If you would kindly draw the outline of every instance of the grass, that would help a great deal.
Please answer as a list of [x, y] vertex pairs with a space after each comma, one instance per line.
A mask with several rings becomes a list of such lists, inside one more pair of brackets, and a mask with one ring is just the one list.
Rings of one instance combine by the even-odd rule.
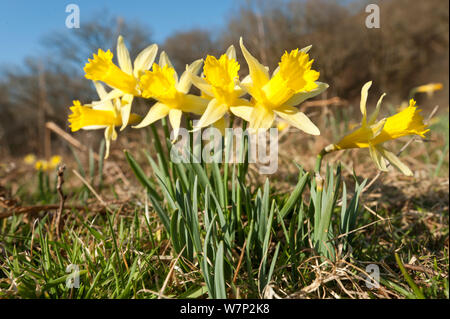
[[[415, 166], [415, 171], [425, 175], [406, 180], [394, 172], [382, 176], [354, 203], [355, 191], [368, 175], [364, 168], [373, 165], [363, 162], [353, 168], [364, 177], [353, 178], [349, 164], [356, 159], [351, 152], [338, 159], [343, 163], [340, 179], [346, 183], [332, 192], [338, 180], [337, 171], [330, 168], [328, 183], [333, 175], [335, 180], [325, 189], [320, 206], [313, 186], [316, 181], [293, 164], [292, 160], [313, 167], [311, 163], [288, 153], [295, 141], [286, 138], [285, 156], [291, 160], [288, 166], [281, 160], [279, 173], [268, 181], [252, 176], [252, 166], [246, 176], [230, 167], [225, 179], [217, 167], [177, 167], [160, 158], [133, 150], [126, 155], [137, 175], [101, 174], [106, 163], [94, 161], [93, 151], [85, 159], [73, 159], [73, 166], [87, 183], [83, 183], [68, 169], [63, 189], [67, 197], [63, 231], [57, 239], [54, 222], [56, 210], [44, 210], [0, 219], [0, 298], [262, 298], [284, 297], [292, 298], [449, 298], [448, 275], [448, 124], [439, 120], [435, 125], [431, 142], [408, 151], [411, 157], [418, 161], [424, 160], [423, 167]], [[3, 206], [11, 205], [11, 200], [17, 200], [9, 209], [30, 205], [59, 204], [54, 173], [41, 174], [25, 169], [8, 173], [17, 176], [12, 180], [3, 176], [0, 197]], [[369, 263], [378, 266], [380, 273], [379, 289], [368, 289], [365, 280]], [[320, 232], [314, 234], [314, 229], [328, 229], [333, 236], [344, 235], [330, 244], [320, 246]], [[74, 282], [68, 265], [77, 265], [79, 272], [79, 288], [67, 288], [66, 282]], [[121, 152], [122, 161], [117, 170], [130, 171]], [[326, 199], [340, 195], [338, 200], [329, 205]], [[244, 188], [240, 178], [252, 183], [250, 188]], [[330, 217], [328, 221], [317, 217], [327, 213]], [[346, 213], [353, 206], [353, 215]], [[343, 129], [335, 126], [336, 133]], [[86, 185], [95, 190], [96, 196]], [[428, 150], [420, 154], [422, 147]]]

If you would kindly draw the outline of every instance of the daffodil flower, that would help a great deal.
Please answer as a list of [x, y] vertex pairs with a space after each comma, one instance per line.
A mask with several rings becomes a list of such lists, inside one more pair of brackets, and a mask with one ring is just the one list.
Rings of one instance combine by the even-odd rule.
[[166, 53], [162, 52], [160, 56], [159, 64], [154, 63], [151, 71], [146, 71], [140, 81], [143, 98], [152, 98], [158, 101], [151, 107], [143, 120], [133, 128], [141, 128], [147, 126], [164, 117], [169, 116], [169, 120], [174, 131], [174, 136], [178, 135], [182, 114], [184, 112], [189, 112], [200, 115], [204, 112], [208, 103], [207, 99], [197, 96], [188, 93], [192, 84], [190, 75], [198, 73], [202, 63], [201, 59], [194, 62], [190, 65], [186, 67], [186, 71], [179, 78]]
[[123, 130], [128, 124], [131, 111], [131, 107], [134, 96], [141, 96], [139, 81], [140, 76], [151, 67], [157, 54], [158, 46], [155, 44], [150, 45], [140, 52], [132, 64], [128, 50], [124, 43], [123, 37], [119, 35], [117, 43], [117, 58], [119, 67], [112, 62], [113, 54], [109, 50], [105, 52], [101, 49], [98, 50], [98, 54], [94, 54], [92, 59], [88, 59], [89, 61], [84, 68], [85, 73], [85, 77], [94, 81], [102, 81], [114, 89], [106, 95], [104, 99], [112, 99], [121, 97], [123, 104], [120, 110], [122, 120], [121, 130]]
[[384, 94], [380, 98], [377, 103], [374, 113], [367, 119], [366, 103], [369, 89], [373, 82], [368, 82], [362, 87], [361, 96], [360, 109], [363, 117], [360, 127], [340, 140], [338, 143], [330, 145], [325, 148], [326, 152], [345, 149], [356, 148], [369, 148], [370, 155], [377, 167], [383, 171], [387, 170], [386, 160], [406, 175], [411, 176], [412, 172], [405, 164], [401, 162], [397, 156], [382, 146], [382, 143], [405, 136], [414, 135], [425, 137], [425, 133], [429, 131], [423, 121], [423, 117], [419, 113], [422, 111], [417, 109], [415, 100], [411, 99], [408, 107], [394, 115], [379, 121], [376, 121]]
[[411, 92], [411, 96], [412, 96], [416, 93], [426, 93], [428, 96], [429, 97], [433, 96], [434, 92], [443, 89], [443, 87], [442, 83], [431, 83], [423, 85], [413, 88]]
[[[58, 155], [55, 155], [51, 157], [49, 161], [45, 160], [38, 160], [34, 162], [35, 169], [41, 171], [50, 171], [56, 169], [59, 164], [61, 163], [62, 159], [62, 157]], [[26, 163], [29, 164], [34, 164], [32, 163]]]
[[[81, 129], [86, 130], [101, 129], [105, 129], [105, 136], [106, 146], [105, 159], [109, 156], [110, 140], [117, 140], [117, 133], [114, 128], [117, 126], [122, 126], [123, 122], [121, 112], [122, 106], [122, 102], [121, 98], [114, 98], [112, 101], [106, 98], [108, 93], [100, 83], [94, 82], [101, 101], [86, 105], [81, 105], [80, 101], [73, 101], [73, 106], [69, 108], [72, 112], [68, 118], [72, 132], [77, 131]], [[140, 116], [133, 113], [129, 115], [128, 121], [131, 125], [137, 123], [141, 120]]]
[[28, 165], [33, 165], [36, 161], [36, 156], [33, 154], [27, 154], [24, 158], [24, 163]]
[[316, 96], [328, 88], [327, 84], [315, 81], [319, 78], [319, 72], [311, 69], [313, 60], [309, 60], [308, 52], [311, 46], [298, 50], [292, 50], [290, 53], [286, 52], [282, 57], [278, 67], [270, 78], [268, 68], [259, 63], [250, 53], [245, 47], [241, 37], [240, 42], [241, 49], [249, 68], [249, 76], [240, 83], [241, 87], [249, 93], [253, 98], [253, 107], [245, 109], [241, 108], [242, 112], [246, 112], [246, 116], [250, 121], [250, 128], [255, 129], [267, 129], [271, 127], [274, 121], [276, 115], [280, 117], [291, 125], [309, 134], [316, 135], [320, 134], [319, 130], [306, 115], [294, 107], [309, 98]]
[[[242, 118], [247, 121], [251, 120], [245, 115], [249, 114], [251, 109], [250, 104], [247, 100], [241, 98], [246, 92], [238, 85], [239, 79], [238, 73], [240, 66], [236, 59], [235, 46], [231, 45], [226, 52], [218, 59], [213, 56], [208, 55], [205, 61], [203, 71], [204, 77], [200, 77], [196, 75], [192, 75], [192, 83], [201, 90], [203, 96], [210, 100], [206, 109], [196, 126], [197, 129], [212, 124], [221, 130], [223, 135], [226, 125], [224, 117], [229, 111]], [[241, 112], [242, 109], [247, 110], [247, 112]]]

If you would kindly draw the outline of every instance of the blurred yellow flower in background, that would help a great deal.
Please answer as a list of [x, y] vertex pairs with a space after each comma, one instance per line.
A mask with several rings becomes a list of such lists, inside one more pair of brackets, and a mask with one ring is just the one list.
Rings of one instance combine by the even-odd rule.
[[50, 166], [55, 168], [61, 163], [62, 159], [62, 157], [58, 155], [55, 155], [51, 157], [49, 162]]
[[36, 159], [35, 155], [31, 154], [30, 154], [25, 157], [24, 161], [29, 165], [33, 165], [34, 163], [34, 168], [37, 170], [44, 171], [48, 171], [55, 170], [62, 161], [62, 157], [58, 155], [55, 155], [50, 158], [50, 160], [41, 159], [37, 160]]
[[307, 99], [315, 96], [323, 92], [329, 85], [315, 81], [319, 78], [319, 72], [311, 69], [314, 60], [309, 60], [308, 52], [311, 46], [298, 50], [292, 50], [290, 53], [286, 52], [282, 57], [278, 67], [273, 73], [272, 77], [269, 76], [268, 68], [258, 62], [245, 47], [241, 37], [240, 42], [241, 49], [249, 68], [249, 77], [245, 78], [241, 83], [241, 87], [252, 96], [253, 107], [248, 110], [246, 117], [250, 119], [250, 128], [255, 129], [267, 129], [271, 127], [276, 115], [280, 117], [291, 125], [309, 134], [316, 135], [320, 134], [319, 130], [304, 113], [294, 107]]
[[441, 83], [431, 83], [423, 85], [414, 88], [412, 89], [411, 93], [412, 97], [415, 93], [426, 93], [429, 97], [433, 96], [434, 92], [443, 89], [443, 84]]
[[23, 158], [25, 164], [29, 165], [33, 165], [36, 161], [36, 156], [33, 154], [27, 154], [24, 158], [24, 160]]
[[39, 160], [37, 161], [36, 161], [35, 165], [35, 169], [38, 170], [47, 171], [49, 167], [48, 162], [44, 160]]

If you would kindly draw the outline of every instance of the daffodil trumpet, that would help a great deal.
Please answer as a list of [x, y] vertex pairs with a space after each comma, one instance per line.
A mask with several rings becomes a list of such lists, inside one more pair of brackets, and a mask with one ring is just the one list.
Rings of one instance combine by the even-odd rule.
[[311, 98], [321, 93], [328, 88], [328, 84], [317, 82], [320, 73], [312, 69], [313, 60], [309, 60], [308, 52], [311, 46], [306, 47], [300, 50], [297, 49], [290, 52], [285, 52], [281, 59], [278, 67], [273, 73], [270, 78], [268, 68], [261, 64], [246, 48], [241, 37], [240, 42], [240, 46], [249, 69], [249, 76], [243, 79], [240, 85], [244, 90], [252, 96], [252, 106], [242, 111], [249, 120], [250, 124], [250, 129], [267, 129], [271, 127], [276, 116], [278, 116], [293, 126], [309, 134], [315, 135], [319, 135], [320, 131], [312, 121], [302, 112], [295, 107], [307, 99]]
[[120, 111], [122, 120], [121, 131], [129, 124], [132, 103], [135, 96], [142, 96], [139, 83], [140, 78], [146, 70], [150, 69], [155, 59], [159, 47], [155, 44], [150, 45], [140, 52], [132, 64], [129, 52], [125, 44], [122, 36], [119, 36], [117, 42], [117, 58], [119, 66], [115, 65], [112, 60], [114, 55], [110, 50], [106, 51], [99, 49], [97, 54], [93, 54], [93, 59], [88, 59], [88, 62], [84, 68], [86, 78], [95, 81], [101, 81], [113, 88], [99, 103], [103, 103], [103, 99], [110, 100], [121, 97], [122, 105]]
[[204, 78], [191, 73], [192, 82], [194, 86], [201, 90], [203, 97], [209, 100], [206, 110], [196, 124], [194, 131], [212, 124], [221, 131], [223, 136], [226, 126], [224, 116], [230, 112], [235, 115], [242, 118], [247, 121], [250, 121], [251, 104], [241, 97], [246, 93], [239, 85], [239, 78], [238, 73], [240, 66], [236, 59], [236, 50], [232, 44], [227, 50], [225, 54], [221, 55], [219, 59], [210, 55], [206, 57], [203, 70]]
[[419, 113], [422, 111], [417, 108], [415, 100], [411, 99], [408, 107], [389, 117], [376, 121], [384, 95], [384, 93], [378, 100], [375, 110], [372, 115], [368, 118], [366, 108], [368, 92], [372, 82], [367, 82], [363, 87], [361, 93], [360, 109], [362, 114], [362, 121], [360, 127], [342, 138], [339, 142], [327, 146], [322, 150], [318, 156], [315, 170], [319, 173], [321, 163], [323, 156], [334, 151], [355, 148], [368, 148], [371, 157], [379, 170], [386, 171], [389, 163], [398, 169], [404, 174], [408, 176], [412, 176], [412, 171], [393, 153], [387, 150], [382, 144], [385, 142], [405, 136], [416, 135], [424, 138], [426, 133], [429, 131], [428, 127], [424, 122], [423, 118]]

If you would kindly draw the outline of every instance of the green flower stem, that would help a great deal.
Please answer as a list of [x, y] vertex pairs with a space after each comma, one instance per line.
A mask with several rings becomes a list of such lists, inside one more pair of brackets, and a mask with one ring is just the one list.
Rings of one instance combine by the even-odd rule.
[[332, 152], [338, 150], [334, 144], [329, 144], [329, 145], [323, 148], [317, 156], [316, 161], [314, 172], [320, 174], [320, 171], [323, 157], [327, 154]]
[[[229, 164], [227, 156], [228, 154], [226, 137], [226, 133], [225, 131], [225, 136], [223, 137], [224, 157], [224, 178], [223, 178], [225, 193], [225, 200], [226, 206], [228, 206], [228, 180], [229, 168]], [[233, 127], [234, 122], [235, 118], [233, 114], [231, 114], [229, 119], [229, 123], [228, 127], [232, 129]], [[226, 207], [225, 207], [226, 210], [228, 208]], [[230, 137], [232, 138], [232, 134]]]
[[326, 149], [322, 149], [320, 153], [317, 155], [315, 167], [314, 172], [320, 174], [321, 165], [323, 157], [328, 153], [324, 150]]

